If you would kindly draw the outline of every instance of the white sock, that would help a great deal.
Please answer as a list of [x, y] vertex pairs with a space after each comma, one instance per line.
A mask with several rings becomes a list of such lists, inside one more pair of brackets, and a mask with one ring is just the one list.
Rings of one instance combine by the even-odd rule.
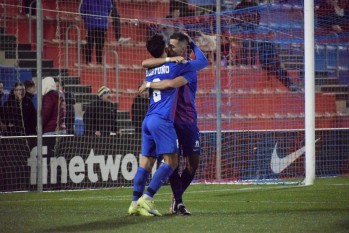
[[154, 199], [146, 194], [143, 195], [143, 196], [145, 200], [152, 200]]

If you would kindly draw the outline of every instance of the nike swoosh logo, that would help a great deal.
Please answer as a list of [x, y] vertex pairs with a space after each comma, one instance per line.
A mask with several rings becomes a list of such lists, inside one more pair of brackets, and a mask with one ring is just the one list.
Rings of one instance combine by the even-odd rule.
[[[277, 142], [274, 147], [271, 159], [271, 164], [270, 162], [271, 169], [275, 174], [279, 174], [280, 173], [284, 170], [298, 158], [305, 153], [305, 146], [290, 154], [282, 158], [279, 157], [277, 153]], [[315, 143], [320, 140], [318, 139], [314, 141], [316, 142]]]

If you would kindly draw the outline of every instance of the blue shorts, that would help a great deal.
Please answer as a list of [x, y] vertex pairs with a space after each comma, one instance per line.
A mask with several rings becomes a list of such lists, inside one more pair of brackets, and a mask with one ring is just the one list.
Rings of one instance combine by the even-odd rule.
[[199, 131], [197, 125], [198, 124], [175, 124], [175, 129], [178, 137], [180, 154], [183, 156], [200, 155], [201, 151], [201, 143]]
[[178, 141], [176, 132], [172, 121], [166, 120], [157, 115], [153, 114], [145, 117], [142, 126], [142, 155], [144, 156], [155, 157], [160, 156], [164, 154], [169, 154], [178, 153]]

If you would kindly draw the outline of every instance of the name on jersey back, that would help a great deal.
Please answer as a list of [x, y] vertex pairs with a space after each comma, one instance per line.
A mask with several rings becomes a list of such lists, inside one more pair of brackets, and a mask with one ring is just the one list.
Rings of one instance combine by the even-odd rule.
[[166, 65], [162, 65], [162, 66], [151, 69], [146, 70], [146, 77], [155, 75], [166, 74], [170, 73], [170, 67]]

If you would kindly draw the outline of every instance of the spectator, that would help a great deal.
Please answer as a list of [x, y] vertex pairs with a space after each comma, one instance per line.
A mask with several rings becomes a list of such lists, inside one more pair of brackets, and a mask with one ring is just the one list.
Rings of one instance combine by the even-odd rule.
[[349, 8], [345, 1], [331, 0], [322, 0], [319, 5], [318, 9], [316, 11], [318, 26], [330, 32], [337, 33], [341, 33], [345, 31], [348, 31], [349, 27], [348, 25], [349, 21], [348, 22], [349, 16]]
[[66, 116], [64, 120], [66, 130], [67, 134], [74, 134], [75, 113], [74, 105], [76, 103], [74, 94], [65, 90], [65, 84], [63, 80], [59, 81], [59, 79], [55, 79], [57, 89], [60, 93], [60, 95], [63, 95], [59, 98], [64, 99], [64, 102], [66, 110]]
[[117, 115], [117, 104], [113, 103], [110, 89], [104, 86], [102, 86], [98, 91], [98, 95], [99, 99], [91, 103], [87, 108], [83, 116], [83, 120], [84, 124], [85, 134], [92, 136], [92, 135], [100, 137], [101, 136], [109, 136], [111, 132], [115, 133], [119, 131], [116, 123]]
[[58, 90], [59, 96], [59, 105], [60, 103], [59, 109], [65, 110], [64, 111], [64, 117], [61, 123], [61, 124], [60, 128], [65, 129], [66, 132], [66, 124], [65, 124], [67, 112], [67, 106], [64, 93], [62, 84], [60, 79], [55, 77], [54, 79], [56, 87], [57, 92]]
[[36, 0], [23, 0], [24, 11], [26, 15], [27, 16], [29, 17], [30, 10], [29, 9], [31, 6], [31, 14], [32, 16], [36, 15]]
[[168, 41], [170, 37], [174, 32], [179, 30], [181, 27], [183, 30], [184, 26], [182, 24], [178, 23], [178, 20], [177, 20], [180, 16], [180, 9], [177, 7], [173, 7], [171, 10], [169, 15], [165, 17], [167, 19], [164, 23], [166, 24], [162, 27], [161, 27], [159, 31], [163, 34], [165, 40]]
[[10, 135], [20, 136], [27, 135], [36, 135], [36, 111], [32, 102], [29, 98], [24, 98], [25, 90], [23, 83], [16, 83], [13, 90], [12, 90], [8, 99], [3, 108], [4, 110], [3, 112], [4, 122], [6, 126], [6, 130], [5, 134]]
[[174, 11], [173, 10], [173, 8], [178, 8], [180, 11], [180, 17], [194, 16], [196, 11], [189, 8], [188, 0], [170, 0], [170, 12]]
[[132, 106], [132, 111], [131, 115], [132, 119], [132, 123], [135, 129], [135, 133], [138, 135], [141, 135], [142, 129], [142, 123], [145, 116], [148, 110], [149, 104], [149, 97], [145, 97], [140, 95], [141, 94], [136, 94], [138, 95], [134, 98]]
[[[240, 65], [244, 66], [248, 65], [256, 66], [257, 46], [257, 42], [254, 38], [254, 34], [259, 24], [260, 20], [260, 15], [257, 8], [258, 4], [253, 0], [243, 0], [236, 6], [235, 10], [238, 10], [253, 7], [253, 9], [249, 10], [243, 10], [240, 16], [239, 25], [242, 33], [246, 33], [245, 39], [242, 42], [242, 48], [240, 51]], [[251, 59], [249, 64], [249, 54]], [[248, 39], [249, 36], [252, 39]]]
[[3, 81], [0, 80], [0, 106], [3, 106], [8, 99], [8, 93], [4, 91], [4, 86]]
[[158, 24], [152, 23], [148, 24], [148, 33], [147, 37], [149, 38], [155, 35], [156, 34], [162, 34], [164, 37], [165, 41], [168, 41], [171, 35], [175, 32], [177, 32], [185, 29], [185, 27], [181, 19], [180, 18], [180, 8], [176, 6], [172, 7], [170, 7], [170, 11], [169, 15], [166, 16], [166, 19], [164, 19], [159, 23]]
[[4, 119], [3, 112], [3, 107], [6, 102], [7, 102], [8, 98], [8, 93], [4, 91], [4, 85], [2, 81], [0, 79], [0, 134], [6, 130], [6, 126], [3, 120]]
[[64, 121], [65, 116], [66, 112], [64, 101], [61, 97], [57, 89], [56, 84], [54, 78], [50, 77], [47, 77], [42, 80], [42, 123], [43, 133], [48, 135], [49, 134], [65, 134], [66, 132]]
[[343, 8], [344, 12], [343, 19], [341, 23], [341, 28], [342, 26], [343, 31], [348, 32], [349, 30], [349, 1], [345, 0], [340, 0], [340, 6]]
[[112, 4], [111, 0], [82, 0], [80, 7], [80, 12], [84, 21], [87, 32], [87, 42], [85, 52], [86, 59], [86, 63], [91, 65], [92, 59], [92, 53], [93, 47], [95, 47], [96, 53], [96, 60], [97, 64], [101, 65], [102, 63], [103, 49], [105, 41], [106, 34], [108, 27], [108, 16], [111, 14]]
[[117, 4], [115, 0], [111, 0], [112, 4], [112, 9], [111, 14], [113, 27], [114, 31], [114, 35], [117, 42], [120, 43], [120, 44], [129, 42], [132, 39], [128, 37], [127, 38], [123, 37], [121, 37], [121, 29], [120, 16], [117, 10]]
[[29, 98], [33, 103], [33, 104], [36, 109], [36, 105], [35, 84], [32, 80], [26, 80], [24, 81], [25, 91], [25, 98]]
[[[269, 38], [269, 41], [265, 40], [259, 44], [259, 53], [260, 63], [262, 67], [262, 69], [266, 71], [269, 79], [272, 76], [274, 76], [279, 80], [283, 83], [282, 84], [292, 91], [296, 91], [297, 87], [293, 84], [289, 76], [289, 74], [287, 70], [282, 67], [280, 60], [278, 56], [276, 47], [274, 42], [270, 41], [271, 40]], [[272, 32], [269, 32], [269, 34], [270, 38], [273, 36]]]

